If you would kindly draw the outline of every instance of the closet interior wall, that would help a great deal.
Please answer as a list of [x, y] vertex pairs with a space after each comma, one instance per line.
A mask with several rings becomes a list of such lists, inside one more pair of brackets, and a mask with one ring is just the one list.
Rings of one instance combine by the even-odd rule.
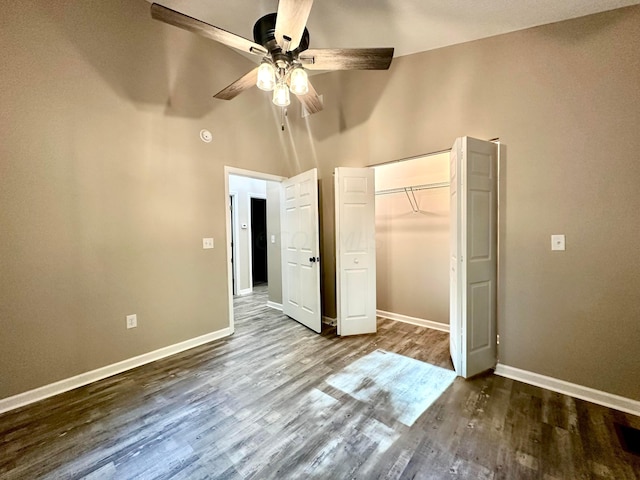
[[[393, 316], [438, 323], [447, 328], [449, 321], [449, 169], [449, 153], [445, 152], [387, 164], [375, 166], [376, 200], [377, 310], [382, 315], [389, 314]], [[427, 184], [435, 188], [424, 188]]]

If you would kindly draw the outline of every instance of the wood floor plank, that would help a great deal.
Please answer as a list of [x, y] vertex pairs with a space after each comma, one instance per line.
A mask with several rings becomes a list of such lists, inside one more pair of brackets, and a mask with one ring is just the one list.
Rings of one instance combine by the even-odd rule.
[[487, 373], [468, 381], [458, 378], [410, 427], [399, 422], [393, 411], [383, 408], [383, 397], [363, 402], [328, 384], [325, 379], [379, 348], [452, 370], [447, 333], [378, 318], [378, 334], [339, 338], [334, 328], [326, 327], [320, 336], [266, 305], [266, 288], [258, 287], [255, 294], [235, 299], [235, 335], [0, 415], [0, 479], [44, 479], [265, 479], [269, 478], [394, 479], [621, 479], [640, 480], [640, 459], [622, 450], [616, 436], [614, 422], [640, 428], [639, 418]]

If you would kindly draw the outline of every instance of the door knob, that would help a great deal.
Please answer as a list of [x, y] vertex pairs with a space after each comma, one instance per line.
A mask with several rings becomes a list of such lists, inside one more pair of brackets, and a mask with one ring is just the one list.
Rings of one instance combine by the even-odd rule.
[[309, 262], [313, 263], [317, 261], [316, 260], [315, 257], [310, 257], [309, 260]]

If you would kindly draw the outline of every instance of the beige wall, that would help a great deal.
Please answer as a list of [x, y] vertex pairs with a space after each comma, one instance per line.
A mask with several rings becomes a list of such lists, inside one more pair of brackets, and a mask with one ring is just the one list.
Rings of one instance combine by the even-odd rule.
[[[449, 324], [449, 209], [450, 199], [448, 186], [436, 189], [420, 190], [413, 192], [418, 205], [418, 212], [414, 210], [405, 192], [380, 195], [375, 197], [376, 215], [376, 268], [377, 308], [384, 311], [445, 324]], [[376, 191], [445, 182], [449, 182], [449, 153], [443, 153], [375, 167]]]
[[[268, 100], [256, 88], [227, 103], [210, 97], [254, 65], [225, 47], [152, 20], [147, 1], [91, 2], [72, 0], [62, 2], [4, 2], [0, 28], [0, 237], [0, 399], [18, 393], [223, 328], [228, 327], [225, 231], [224, 164], [287, 176], [293, 158], [278, 137], [277, 123]], [[139, 328], [125, 330], [125, 314], [137, 313]], [[214, 141], [208, 145], [197, 137], [201, 128], [212, 130]], [[203, 251], [201, 238], [214, 236], [217, 248]]]
[[[315, 88], [324, 95], [325, 109], [307, 120], [296, 121], [294, 132], [298, 158], [303, 159], [300, 169], [319, 165], [324, 209], [323, 267], [325, 272], [333, 270], [333, 232], [331, 174], [335, 166], [362, 166], [450, 148], [456, 137], [466, 135], [487, 139], [499, 137], [508, 145], [501, 218], [502, 236], [499, 303], [500, 361], [504, 364], [640, 400], [640, 327], [640, 270], [638, 266], [640, 227], [640, 163], [636, 152], [640, 150], [640, 53], [640, 7], [633, 7], [395, 59], [389, 72], [340, 72], [312, 77]], [[550, 234], [566, 233], [567, 249], [564, 253], [550, 251]], [[327, 314], [336, 313], [332, 295], [325, 295], [324, 307]], [[334, 292], [333, 276], [325, 276], [324, 292]]]

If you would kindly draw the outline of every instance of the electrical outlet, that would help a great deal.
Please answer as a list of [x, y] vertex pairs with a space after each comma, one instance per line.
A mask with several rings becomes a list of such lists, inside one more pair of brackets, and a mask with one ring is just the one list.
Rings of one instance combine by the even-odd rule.
[[129, 329], [137, 327], [137, 317], [136, 313], [131, 315], [127, 315], [126, 318], [126, 325], [127, 329]]
[[212, 238], [203, 238], [203, 249], [213, 249], [214, 247], [214, 239]]
[[556, 235], [551, 235], [551, 249], [557, 251], [564, 251], [565, 249], [565, 235], [563, 234], [554, 234]]

